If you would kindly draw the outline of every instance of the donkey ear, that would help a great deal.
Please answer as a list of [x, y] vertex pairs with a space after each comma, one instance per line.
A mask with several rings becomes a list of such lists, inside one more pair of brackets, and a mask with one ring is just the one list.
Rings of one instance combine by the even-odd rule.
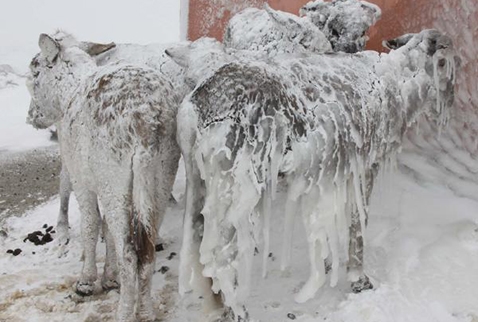
[[60, 46], [58, 42], [48, 35], [42, 33], [39, 38], [39, 42], [38, 43], [41, 50], [41, 52], [45, 57], [49, 63], [53, 63], [57, 58], [60, 52]]
[[95, 56], [101, 54], [110, 50], [116, 47], [116, 43], [112, 42], [108, 44], [103, 44], [88, 42], [81, 42], [80, 47], [82, 49], [91, 56]]
[[165, 50], [166, 55], [167, 55], [176, 63], [180, 66], [185, 68], [189, 67], [190, 57], [191, 51], [189, 46], [175, 46], [177, 47], [172, 47]]
[[371, 21], [372, 25], [376, 23], [381, 17], [382, 13], [380, 7], [377, 6], [373, 4], [366, 2], [361, 2], [361, 7], [366, 14], [371, 18]]
[[415, 34], [406, 34], [404, 35], [403, 35], [394, 39], [389, 40], [385, 41], [382, 42], [382, 45], [386, 48], [393, 50], [397, 49], [407, 44], [408, 42]]
[[297, 22], [287, 16], [290, 15], [286, 13], [281, 11], [272, 9], [267, 3], [264, 3], [264, 9], [272, 20], [283, 28], [287, 28], [291, 27], [296, 28], [301, 26], [297, 23]]
[[290, 28], [295, 29], [303, 27], [297, 22], [290, 17], [289, 17], [291, 14], [272, 9], [266, 2], [264, 5], [264, 9], [271, 18], [273, 22], [275, 22], [279, 27], [283, 29], [288, 29]]

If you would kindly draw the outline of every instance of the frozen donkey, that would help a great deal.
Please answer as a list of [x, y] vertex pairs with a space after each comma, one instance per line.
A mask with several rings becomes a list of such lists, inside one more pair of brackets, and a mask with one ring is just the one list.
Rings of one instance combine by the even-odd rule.
[[318, 0], [307, 4], [301, 10], [302, 17], [298, 17], [292, 14], [274, 10], [266, 5], [263, 10], [252, 8], [246, 9], [232, 17], [225, 29], [224, 42], [226, 47], [242, 50], [264, 51], [271, 55], [287, 53], [309, 52], [345, 52], [352, 53], [363, 50], [367, 39], [366, 32], [380, 18], [381, 12], [380, 8], [365, 1], [351, 0], [336, 0], [329, 2]]
[[[172, 82], [176, 93], [183, 98], [190, 89], [184, 84], [182, 68], [172, 61], [164, 52], [169, 46], [165, 44], [151, 44], [147, 45], [127, 44], [117, 44], [113, 43], [105, 44], [101, 44], [89, 42], [81, 42], [80, 47], [84, 49], [94, 58], [98, 66], [104, 66], [110, 64], [116, 64], [120, 63], [125, 64], [141, 65], [155, 70]], [[63, 165], [60, 177], [60, 210], [56, 229], [57, 233], [57, 238], [60, 245], [66, 245], [69, 241], [69, 224], [68, 211], [69, 197], [72, 188], [70, 182], [67, 167]]]
[[[175, 141], [176, 125], [175, 119], [179, 100], [174, 93], [174, 87], [165, 77], [151, 69], [125, 64], [113, 64], [99, 68], [93, 59], [73, 37], [58, 32], [55, 36], [40, 35], [39, 44], [41, 51], [31, 62], [32, 78], [30, 84], [32, 98], [29, 114], [30, 122], [39, 129], [58, 124], [61, 134], [59, 138], [62, 161], [68, 169], [82, 215], [82, 231], [85, 259], [81, 276], [77, 284], [78, 291], [88, 294], [92, 292], [97, 275], [95, 254], [98, 232], [99, 209], [107, 224], [113, 245], [107, 244], [107, 248], [116, 250], [121, 288], [117, 321], [150, 321], [154, 319], [151, 297], [151, 280], [155, 261], [154, 243], [172, 187], [179, 158], [179, 150]], [[104, 281], [115, 278], [114, 272], [105, 271]]]
[[[453, 103], [455, 71], [458, 62], [451, 39], [435, 30], [425, 30], [418, 34], [402, 36], [385, 44], [394, 49], [389, 55], [370, 52], [352, 54], [306, 55], [265, 62], [257, 61], [227, 62], [199, 85], [182, 104], [178, 113], [178, 137], [187, 172], [187, 197], [184, 238], [180, 271], [180, 290], [197, 289], [207, 298], [216, 299], [212, 293], [223, 293], [226, 306], [232, 307], [236, 317], [248, 318], [244, 306], [249, 286], [253, 255], [261, 234], [264, 241], [264, 253], [267, 257], [271, 204], [275, 197], [278, 171], [285, 172], [288, 183], [286, 210], [286, 229], [290, 230], [294, 212], [299, 208], [305, 225], [310, 259], [310, 278], [296, 296], [298, 303], [311, 299], [325, 280], [324, 259], [331, 260], [331, 285], [337, 284], [340, 253], [348, 253], [348, 276], [355, 291], [370, 288], [371, 284], [363, 269], [363, 235], [368, 208], [368, 201], [377, 169], [399, 150], [404, 133], [422, 113], [427, 113], [441, 124], [445, 124], [447, 112]], [[286, 232], [285, 244], [290, 243], [290, 232]], [[190, 63], [208, 60], [195, 57]]]

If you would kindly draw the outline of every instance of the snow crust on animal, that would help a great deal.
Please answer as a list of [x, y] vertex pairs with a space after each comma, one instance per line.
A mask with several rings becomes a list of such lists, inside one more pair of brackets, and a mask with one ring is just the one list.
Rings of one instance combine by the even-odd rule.
[[302, 17], [298, 17], [292, 14], [273, 10], [266, 4], [264, 9], [248, 8], [232, 17], [225, 29], [224, 42], [226, 47], [244, 50], [264, 51], [271, 55], [286, 53], [309, 52], [325, 52], [336, 51], [352, 53], [362, 51], [368, 38], [365, 34], [368, 29], [376, 23], [381, 14], [380, 8], [365, 1], [351, 0], [336, 0], [329, 2], [318, 0], [307, 4], [301, 10]]
[[300, 15], [307, 18], [324, 33], [331, 44], [334, 51], [341, 52], [353, 53], [364, 50], [368, 37], [366, 33], [381, 17], [381, 9], [376, 5], [367, 1], [347, 0], [335, 0], [329, 1], [318, 0], [310, 2], [302, 7], [300, 11]]
[[180, 272], [180, 292], [193, 289], [212, 298], [208, 278], [212, 279], [212, 292], [222, 292], [226, 306], [231, 307], [237, 317], [247, 318], [247, 312], [243, 306], [248, 291], [254, 248], [262, 242], [267, 256], [270, 209], [275, 196], [278, 171], [285, 172], [288, 184], [286, 222], [293, 221], [294, 210], [300, 209], [307, 233], [310, 262], [310, 277], [295, 299], [300, 303], [310, 299], [326, 281], [324, 259], [329, 258], [332, 264], [330, 284], [337, 284], [340, 257], [348, 254], [348, 274], [353, 286], [362, 287], [369, 281], [363, 270], [363, 239], [369, 198], [378, 169], [391, 161], [400, 148], [402, 138], [407, 129], [421, 114], [426, 113], [441, 125], [446, 123], [448, 111], [453, 102], [455, 74], [457, 62], [451, 39], [435, 30], [426, 30], [417, 34], [400, 37], [385, 44], [395, 49], [388, 54], [366, 52], [354, 54], [298, 55], [263, 61], [230, 58], [223, 52], [223, 66], [217, 61], [221, 53], [201, 50], [200, 45], [188, 53], [190, 60], [181, 57], [180, 64], [189, 65], [186, 75], [197, 76], [197, 65], [202, 70], [207, 66], [214, 68], [183, 103], [178, 111], [178, 140], [185, 160], [187, 175], [185, 226]]
[[[85, 259], [82, 274], [77, 284], [77, 291], [89, 294], [97, 277], [95, 251], [98, 235], [98, 209], [103, 215], [109, 231], [106, 237], [107, 248], [113, 258], [117, 253], [118, 271], [121, 285], [119, 306], [117, 312], [117, 321], [150, 321], [154, 319], [150, 294], [155, 254], [154, 243], [169, 197], [176, 173], [179, 157], [179, 149], [175, 141], [176, 127], [175, 118], [179, 101], [173, 85], [165, 76], [143, 65], [139, 66], [118, 63], [98, 67], [95, 61], [72, 36], [60, 31], [52, 36], [40, 35], [39, 44], [41, 51], [31, 62], [32, 76], [28, 84], [32, 95], [29, 117], [31, 124], [38, 128], [45, 128], [57, 123], [60, 130], [59, 138], [62, 161], [67, 167], [82, 215], [82, 233]], [[116, 279], [116, 267], [105, 265], [104, 282]], [[117, 260], [112, 258], [110, 264]]]
[[[95, 51], [93, 56], [98, 66], [104, 66], [110, 64], [118, 64], [118, 63], [139, 65], [147, 67], [155, 70], [166, 77], [172, 83], [176, 89], [178, 97], [183, 98], [190, 90], [184, 83], [183, 70], [179, 65], [175, 63], [165, 54], [165, 50], [171, 46], [171, 44], [151, 44], [147, 45], [127, 44], [117, 44], [113, 43], [107, 44], [102, 44], [87, 42], [81, 42], [80, 45], [84, 48], [90, 48]], [[60, 197], [61, 201], [59, 214], [57, 223], [58, 243], [65, 246], [69, 241], [69, 228], [68, 209], [69, 197], [72, 189], [69, 180], [68, 170], [63, 165], [60, 177]], [[174, 45], [179, 46], [181, 42]], [[61, 249], [60, 253], [65, 251]], [[184, 45], [188, 44], [185, 41]]]
[[[291, 14], [274, 10], [267, 6], [264, 11], [250, 8], [232, 18], [227, 28], [225, 42], [226, 46], [235, 49], [243, 49], [260, 51], [269, 54], [308, 52], [328, 52], [333, 48], [337, 51], [349, 51], [351, 47], [362, 50], [365, 43], [364, 33], [380, 17], [380, 9], [369, 3], [354, 1], [312, 2], [303, 7], [301, 11], [305, 18], [300, 18]], [[179, 90], [181, 98], [185, 96], [190, 90], [184, 83], [183, 70], [168, 57], [164, 51], [172, 45], [164, 44], [138, 45], [134, 44], [99, 44], [87, 42], [81, 42], [82, 47], [95, 51], [94, 55], [97, 65], [101, 66], [113, 63], [131, 63], [145, 66], [154, 69], [167, 77]], [[60, 191], [61, 205], [57, 224], [58, 240], [61, 245], [67, 244], [69, 240], [68, 227], [68, 203], [71, 190], [67, 169], [63, 167], [61, 176]], [[338, 31], [340, 40], [330, 30], [329, 24], [333, 24]], [[318, 15], [331, 23], [319, 21]], [[336, 46], [338, 40], [345, 46]], [[186, 46], [186, 42], [175, 46]], [[354, 45], [359, 42], [361, 46]]]

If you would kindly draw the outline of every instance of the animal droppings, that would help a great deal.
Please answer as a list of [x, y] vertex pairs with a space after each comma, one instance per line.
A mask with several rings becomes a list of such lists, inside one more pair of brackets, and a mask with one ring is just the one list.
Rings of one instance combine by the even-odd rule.
[[155, 245], [155, 251], [158, 252], [163, 251], [164, 249], [164, 247], [162, 243]]

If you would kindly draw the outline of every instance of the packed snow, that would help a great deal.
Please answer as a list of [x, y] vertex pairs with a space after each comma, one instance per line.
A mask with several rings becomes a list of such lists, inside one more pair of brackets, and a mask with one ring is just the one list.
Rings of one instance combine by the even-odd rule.
[[[296, 321], [369, 322], [395, 321], [400, 322], [478, 322], [478, 309], [476, 305], [478, 276], [475, 271], [478, 264], [478, 227], [476, 216], [478, 209], [478, 181], [459, 176], [458, 173], [469, 173], [465, 165], [474, 161], [470, 156], [458, 154], [454, 160], [442, 159], [435, 161], [422, 156], [420, 145], [429, 143], [415, 141], [418, 137], [412, 134], [410, 147], [399, 156], [398, 170], [385, 176], [377, 186], [372, 197], [367, 237], [366, 268], [375, 285], [375, 289], [358, 294], [351, 294], [349, 283], [342, 277], [335, 289], [325, 285], [313, 299], [304, 304], [297, 304], [293, 300], [308, 273], [308, 258], [302, 225], [296, 223], [290, 268], [283, 273], [280, 269], [280, 256], [283, 234], [281, 216], [272, 216], [271, 244], [268, 276], [263, 280], [261, 269], [253, 271], [251, 293], [246, 302], [250, 313], [256, 321], [291, 321], [294, 315]], [[67, 248], [61, 249], [54, 242], [41, 246], [22, 242], [28, 233], [38, 230], [45, 224], [55, 224], [60, 201], [55, 199], [20, 218], [12, 217], [7, 222], [8, 238], [1, 237], [0, 270], [0, 321], [112, 321], [118, 298], [118, 293], [97, 294], [90, 298], [82, 298], [75, 295], [72, 287], [81, 270], [81, 249], [79, 231], [79, 213], [75, 200], [71, 205], [71, 240]], [[161, 232], [165, 250], [158, 253], [153, 285], [153, 293], [156, 312], [161, 320], [175, 322], [197, 322], [201, 313], [200, 300], [187, 293], [181, 300], [177, 291], [178, 257], [169, 258], [172, 252], [179, 253], [182, 234], [182, 221], [185, 175], [182, 170], [177, 178], [174, 193], [179, 203], [168, 210]], [[273, 205], [273, 212], [282, 212], [285, 206], [285, 187], [281, 183], [276, 201]], [[97, 267], [101, 268], [104, 260], [104, 244], [100, 243]], [[6, 253], [6, 249], [22, 248], [22, 253], [15, 257]], [[256, 268], [261, 266], [262, 252], [255, 257]], [[341, 263], [341, 276], [345, 275], [344, 263]]]
[[[245, 302], [253, 321], [352, 322], [478, 322], [478, 309], [475, 302], [478, 297], [478, 219], [478, 180], [474, 177], [478, 169], [476, 158], [462, 148], [471, 138], [461, 136], [460, 132], [451, 130], [440, 136], [433, 134], [435, 130], [425, 123], [408, 135], [395, 170], [386, 172], [378, 181], [371, 199], [366, 237], [365, 268], [376, 288], [353, 295], [346, 280], [345, 263], [341, 260], [333, 278], [338, 280], [335, 289], [325, 284], [310, 301], [300, 304], [294, 301], [309, 273], [309, 257], [303, 224], [294, 224], [291, 250], [284, 250], [284, 210], [294, 213], [297, 209], [295, 204], [287, 204], [288, 199], [285, 182], [279, 182], [277, 195], [271, 205], [270, 228], [270, 244], [256, 254], [251, 265], [259, 269], [263, 261], [267, 262], [267, 277], [261, 269], [252, 270], [250, 293]], [[180, 4], [177, 0], [154, 2], [144, 0], [139, 2], [137, 14], [132, 16], [128, 1], [84, 1], [66, 6], [59, 0], [9, 2], [9, 14], [4, 14], [0, 24], [0, 112], [0, 151], [15, 151], [51, 145], [49, 131], [37, 131], [25, 123], [30, 98], [24, 85], [24, 76], [29, 62], [38, 49], [36, 44], [39, 33], [61, 27], [73, 32], [82, 40], [146, 43], [160, 41], [169, 42], [178, 40], [176, 7]], [[66, 246], [59, 246], [53, 232], [53, 242], [37, 246], [23, 240], [30, 233], [41, 229], [44, 224], [55, 225], [60, 200], [54, 199], [20, 217], [11, 217], [2, 224], [0, 234], [0, 321], [113, 321], [119, 297], [118, 291], [102, 293], [100, 284], [92, 297], [80, 297], [73, 292], [73, 286], [81, 272], [80, 214], [74, 197], [70, 209], [71, 242]], [[174, 191], [178, 204], [169, 208], [160, 233], [165, 249], [158, 253], [153, 281], [154, 311], [161, 321], [183, 322], [200, 320], [202, 300], [190, 293], [180, 296], [178, 292], [179, 255], [183, 231], [182, 224], [184, 210], [185, 174], [182, 165], [176, 180]], [[98, 268], [104, 266], [104, 242], [98, 245]], [[6, 252], [18, 248], [22, 250], [18, 257]], [[283, 258], [289, 256], [291, 264], [284, 270]], [[134, 29], [123, 21], [132, 21], [137, 24]], [[116, 6], [117, 14], [110, 14], [111, 6]], [[12, 25], [20, 26], [12, 33]], [[98, 21], [106, 22], [99, 29]]]

